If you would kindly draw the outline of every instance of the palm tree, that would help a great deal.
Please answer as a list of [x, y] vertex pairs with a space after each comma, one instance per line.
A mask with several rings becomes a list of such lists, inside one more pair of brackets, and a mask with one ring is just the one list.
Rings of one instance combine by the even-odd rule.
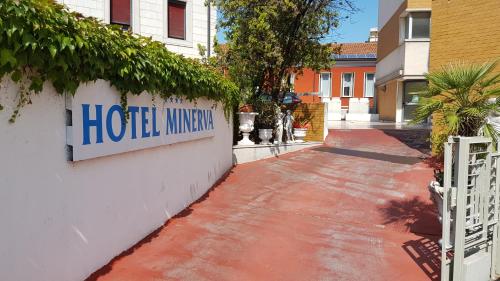
[[499, 112], [500, 106], [500, 73], [493, 73], [498, 62], [490, 62], [479, 65], [459, 63], [447, 65], [440, 70], [426, 75], [428, 86], [422, 91], [418, 93], [419, 101], [412, 123], [416, 124], [424, 121], [433, 116], [434, 126], [431, 138], [434, 153], [440, 155], [444, 144], [449, 136], [457, 135], [462, 136], [476, 136], [480, 134], [491, 137], [496, 142], [498, 134], [487, 120], [488, 115]]

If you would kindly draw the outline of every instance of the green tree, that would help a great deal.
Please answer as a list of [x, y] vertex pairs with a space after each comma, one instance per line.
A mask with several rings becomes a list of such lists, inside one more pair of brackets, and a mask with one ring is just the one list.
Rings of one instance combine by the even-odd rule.
[[496, 144], [497, 138], [497, 133], [487, 119], [490, 114], [499, 112], [500, 106], [500, 73], [494, 73], [497, 63], [493, 62], [480, 65], [475, 64], [469, 65], [461, 63], [447, 65], [441, 70], [425, 75], [429, 82], [428, 86], [419, 93], [419, 103], [412, 123], [421, 123], [433, 115], [433, 130], [431, 137], [434, 154], [442, 155], [443, 144], [447, 141], [448, 136], [475, 136], [482, 134], [492, 137]]
[[335, 50], [328, 44], [321, 43], [338, 26], [340, 21], [356, 10], [351, 0], [208, 0], [217, 6], [222, 16], [218, 26], [224, 29], [227, 41], [227, 51], [225, 55], [229, 74], [232, 78], [248, 96], [265, 91], [271, 94], [276, 101], [279, 93], [287, 89], [288, 85], [282, 81], [287, 81], [290, 70], [300, 73], [303, 68], [307, 67], [317, 70], [328, 68], [333, 64], [332, 54]]

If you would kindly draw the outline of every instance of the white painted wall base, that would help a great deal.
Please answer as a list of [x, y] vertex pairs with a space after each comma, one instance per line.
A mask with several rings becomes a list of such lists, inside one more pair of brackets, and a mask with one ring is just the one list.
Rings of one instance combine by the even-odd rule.
[[341, 121], [342, 119], [342, 113], [329, 113], [328, 117], [328, 121]]
[[327, 116], [327, 120], [330, 121], [338, 121], [342, 120], [342, 109], [341, 102], [340, 98], [334, 97], [336, 98], [327, 99], [323, 99], [323, 101], [327, 107], [327, 112], [328, 112]]
[[[215, 111], [216, 133], [213, 137], [108, 156], [76, 162], [67, 162], [65, 99], [55, 93], [51, 85], [47, 84], [44, 91], [32, 98], [33, 103], [24, 107], [15, 124], [9, 124], [8, 120], [13, 109], [18, 87], [10, 81], [3, 81], [0, 86], [0, 103], [6, 107], [0, 113], [0, 220], [2, 224], [0, 238], [0, 281], [81, 281], [107, 263], [114, 257], [132, 246], [203, 195], [232, 165], [232, 127], [226, 120], [220, 105]], [[119, 95], [109, 88], [100, 95]], [[207, 100], [199, 100], [198, 103], [212, 103]]]
[[379, 121], [379, 114], [373, 114], [351, 113], [347, 113], [346, 116], [346, 121]]
[[285, 144], [277, 145], [279, 144], [263, 145], [241, 146], [239, 145], [233, 146], [233, 164], [240, 164], [278, 156], [284, 154], [291, 152], [298, 151], [303, 149], [318, 146], [323, 144], [320, 142], [305, 142], [303, 143]]

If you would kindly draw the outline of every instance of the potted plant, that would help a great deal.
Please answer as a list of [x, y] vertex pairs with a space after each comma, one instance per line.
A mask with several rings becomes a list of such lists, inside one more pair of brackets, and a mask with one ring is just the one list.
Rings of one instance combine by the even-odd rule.
[[259, 129], [259, 137], [262, 141], [261, 140], [261, 144], [266, 145], [271, 144], [270, 140], [273, 136], [273, 130], [275, 125], [277, 113], [280, 111], [279, 106], [275, 103], [271, 101], [257, 101], [256, 106], [258, 114], [257, 121], [257, 125]]
[[249, 113], [254, 112], [253, 105], [251, 104], [243, 104], [243, 105], [239, 107], [239, 112]]
[[296, 143], [303, 143], [305, 138], [307, 134], [307, 130], [311, 127], [311, 122], [313, 118], [313, 116], [311, 112], [306, 108], [308, 107], [303, 107], [299, 115], [298, 113], [294, 118], [294, 124], [293, 122], [294, 131], [293, 133], [295, 140]]

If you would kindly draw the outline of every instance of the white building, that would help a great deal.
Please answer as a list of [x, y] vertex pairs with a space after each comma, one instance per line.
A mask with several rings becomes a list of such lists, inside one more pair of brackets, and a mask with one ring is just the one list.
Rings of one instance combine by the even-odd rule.
[[205, 6], [205, 0], [56, 0], [72, 10], [81, 13], [86, 16], [91, 16], [99, 19], [106, 23], [112, 23], [119, 24], [131, 29], [135, 33], [145, 36], [150, 36], [155, 40], [164, 42], [169, 50], [183, 55], [187, 57], [199, 57], [198, 44], [200, 44], [207, 48], [207, 54], [210, 55], [213, 45], [213, 39], [216, 34], [216, 10], [214, 6]]
[[372, 28], [370, 28], [370, 31], [368, 40], [366, 41], [367, 43], [376, 42], [378, 41], [378, 28], [376, 27]]
[[378, 108], [381, 120], [394, 121], [398, 123], [411, 120], [419, 98], [412, 94], [426, 85], [425, 75], [428, 71], [429, 61], [431, 17], [431, 0], [379, 0], [379, 26], [376, 73], [376, 82], [378, 102]]
[[[108, 81], [100, 80], [80, 85], [75, 96], [58, 94], [50, 82], [46, 82], [42, 92], [32, 96], [32, 105], [23, 107], [21, 114], [12, 125], [8, 121], [17, 104], [20, 86], [5, 76], [0, 83], [0, 146], [0, 221], [2, 225], [0, 237], [0, 281], [81, 281], [104, 266], [111, 260], [143, 239], [207, 192], [232, 166], [232, 123], [225, 117], [222, 104], [213, 108], [215, 101], [202, 98], [192, 101], [174, 98], [167, 100], [154, 99], [150, 94], [128, 95], [128, 105], [143, 109], [145, 119], [120, 123], [120, 115], [106, 115], [106, 121], [102, 121], [102, 108], [119, 108], [121, 95]], [[215, 11], [204, 6], [204, 0], [168, 1], [164, 0], [59, 0], [75, 11], [104, 20], [130, 26], [133, 31], [163, 41], [172, 51], [192, 57], [198, 56], [197, 44], [211, 45], [211, 38], [215, 33]], [[103, 131], [112, 132], [114, 126], [141, 128], [140, 136], [129, 129], [121, 129], [120, 139], [96, 141]], [[84, 143], [105, 154], [89, 157], [78, 157], [78, 147]], [[88, 145], [74, 136], [84, 132], [97, 142]], [[77, 118], [85, 116], [86, 120], [95, 120], [95, 127], [87, 130]], [[200, 123], [205, 113], [210, 127], [200, 130]], [[189, 129], [180, 133], [180, 111], [184, 112], [182, 126]], [[124, 143], [133, 139], [135, 144]], [[90, 109], [81, 114], [78, 110]]]

